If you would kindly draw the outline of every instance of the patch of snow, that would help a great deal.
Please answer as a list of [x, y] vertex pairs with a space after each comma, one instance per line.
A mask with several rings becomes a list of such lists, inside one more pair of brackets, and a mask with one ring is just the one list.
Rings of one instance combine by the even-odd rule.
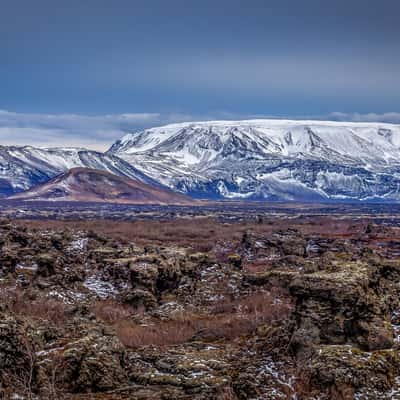
[[87, 278], [83, 284], [83, 286], [87, 288], [90, 291], [95, 293], [99, 298], [104, 299], [115, 296], [118, 292], [118, 290], [112, 283], [108, 282], [105, 281], [96, 276], [91, 276]]
[[79, 238], [74, 240], [68, 245], [67, 251], [71, 252], [76, 251], [82, 251], [85, 249], [86, 249], [88, 242], [88, 238]]
[[[297, 400], [298, 398], [294, 387], [295, 377], [288, 377], [278, 368], [283, 366], [282, 365], [273, 361], [271, 357], [266, 357], [263, 361], [258, 370], [257, 376], [261, 378], [263, 375], [272, 376], [276, 382], [280, 385], [285, 387], [289, 389], [290, 393], [289, 397], [283, 397], [293, 400]], [[273, 395], [277, 396], [282, 394], [278, 389], [274, 387], [269, 395]]]

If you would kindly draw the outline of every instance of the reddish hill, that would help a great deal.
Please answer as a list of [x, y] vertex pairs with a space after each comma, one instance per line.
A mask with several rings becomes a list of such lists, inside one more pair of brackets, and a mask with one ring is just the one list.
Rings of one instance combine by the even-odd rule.
[[184, 195], [174, 192], [168, 188], [146, 184], [142, 182], [125, 177], [118, 176], [105, 171], [85, 168], [74, 168], [63, 174], [56, 177], [44, 184], [35, 187], [27, 191], [11, 196], [10, 199], [26, 200], [35, 201], [33, 200], [96, 202], [122, 203], [133, 204], [156, 204], [165, 205], [170, 204], [189, 205], [197, 202]]

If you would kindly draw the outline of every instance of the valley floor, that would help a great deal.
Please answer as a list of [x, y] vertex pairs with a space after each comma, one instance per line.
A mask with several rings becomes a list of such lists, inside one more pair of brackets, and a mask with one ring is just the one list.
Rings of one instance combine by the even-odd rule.
[[290, 399], [400, 399], [400, 231], [396, 207], [381, 205], [295, 205], [253, 206], [228, 203], [224, 206], [189, 208], [132, 207], [84, 204], [76, 206], [58, 204], [30, 207], [25, 204], [1, 203], [0, 208], [0, 330], [0, 399], [175, 399], [195, 400]]

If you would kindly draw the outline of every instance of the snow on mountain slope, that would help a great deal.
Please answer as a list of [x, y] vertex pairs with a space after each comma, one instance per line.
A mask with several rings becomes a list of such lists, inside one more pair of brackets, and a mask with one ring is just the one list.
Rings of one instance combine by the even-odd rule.
[[126, 204], [158, 204], [163, 205], [170, 204], [187, 205], [196, 204], [195, 200], [166, 188], [147, 184], [135, 179], [115, 175], [105, 171], [87, 168], [73, 168], [43, 184], [34, 187], [27, 191], [13, 195], [10, 199], [33, 201], [63, 201], [96, 202], [108, 202]]
[[121, 158], [136, 166], [144, 173], [170, 187], [197, 197], [284, 200], [338, 199], [343, 200], [400, 200], [400, 126], [381, 123], [352, 123], [320, 121], [252, 120], [248, 121], [220, 121], [173, 124], [127, 135], [113, 145], [108, 152]]
[[53, 177], [72, 168], [79, 167], [84, 167], [102, 170], [118, 175], [136, 179], [145, 182], [153, 183], [153, 180], [145, 175], [123, 160], [113, 155], [82, 149], [68, 148], [64, 148], [42, 149], [29, 146], [21, 147], [16, 147], [0, 146], [0, 195], [7, 196], [20, 191], [26, 190], [38, 184], [46, 182]]

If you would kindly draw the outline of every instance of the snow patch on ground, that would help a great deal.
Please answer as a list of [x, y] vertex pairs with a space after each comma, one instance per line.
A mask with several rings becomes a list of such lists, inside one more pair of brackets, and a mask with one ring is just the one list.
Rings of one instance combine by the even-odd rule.
[[118, 292], [118, 288], [110, 282], [105, 281], [95, 275], [86, 278], [83, 284], [89, 291], [95, 293], [99, 298], [104, 299], [115, 296]]
[[[261, 380], [269, 380], [271, 376], [276, 383], [276, 385], [270, 386], [271, 385], [265, 386], [265, 391], [262, 396], [258, 397], [252, 400], [263, 400], [267, 398], [276, 399], [283, 399], [298, 400], [294, 385], [295, 381], [295, 377], [291, 376], [288, 377], [283, 371], [284, 367], [283, 363], [273, 361], [271, 357], [266, 357], [262, 362], [257, 372], [257, 378]], [[279, 386], [287, 388], [290, 393], [289, 396], [280, 390]]]

